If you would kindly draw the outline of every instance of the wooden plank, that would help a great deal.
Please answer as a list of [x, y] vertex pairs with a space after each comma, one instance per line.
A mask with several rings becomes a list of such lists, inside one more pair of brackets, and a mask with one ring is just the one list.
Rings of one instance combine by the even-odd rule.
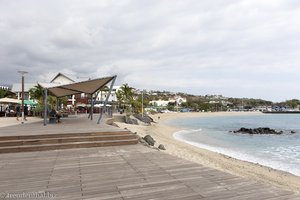
[[107, 147], [101, 148], [81, 149], [61, 150], [48, 152], [30, 153], [21, 153], [17, 156], [14, 155], [10, 157], [4, 154], [0, 155], [0, 162], [2, 166], [0, 173], [0, 191], [19, 192], [26, 191], [31, 192], [45, 190], [50, 191], [56, 194], [58, 199], [87, 199], [91, 200], [102, 199], [128, 199], [132, 200], [145, 199], [166, 199], [171, 200], [188, 199], [192, 200], [199, 199], [205, 200], [264, 199], [264, 198], [272, 200], [283, 199], [299, 199], [300, 195], [290, 191], [286, 191], [272, 186], [229, 174], [184, 160], [169, 155], [140, 145], [132, 146]]

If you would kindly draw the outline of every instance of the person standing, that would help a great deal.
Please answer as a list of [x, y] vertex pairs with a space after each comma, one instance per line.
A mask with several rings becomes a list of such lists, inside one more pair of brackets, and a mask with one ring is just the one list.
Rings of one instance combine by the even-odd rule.
[[27, 104], [25, 104], [24, 109], [24, 120], [27, 121], [26, 116], [28, 116], [28, 108]]
[[19, 120], [19, 118], [21, 114], [21, 109], [19, 103], [16, 107], [16, 115], [18, 122]]

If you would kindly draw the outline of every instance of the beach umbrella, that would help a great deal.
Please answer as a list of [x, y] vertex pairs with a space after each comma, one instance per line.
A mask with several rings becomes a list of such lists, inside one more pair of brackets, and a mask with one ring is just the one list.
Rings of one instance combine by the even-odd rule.
[[[32, 106], [34, 106], [38, 104], [34, 102], [31, 100], [24, 100], [24, 106], [26, 104]], [[21, 101], [20, 100], [19, 104], [23, 103]]]
[[4, 103], [2, 104], [7, 103], [16, 103], [14, 104], [20, 103], [20, 100], [11, 98], [9, 98], [5, 97], [7, 98], [2, 98], [0, 99], [0, 103]]

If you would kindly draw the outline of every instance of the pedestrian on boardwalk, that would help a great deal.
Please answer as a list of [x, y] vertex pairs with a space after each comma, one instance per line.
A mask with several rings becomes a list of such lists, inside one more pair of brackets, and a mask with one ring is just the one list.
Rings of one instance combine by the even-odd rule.
[[21, 112], [20, 105], [17, 105], [16, 108], [16, 115], [18, 121], [21, 114]]

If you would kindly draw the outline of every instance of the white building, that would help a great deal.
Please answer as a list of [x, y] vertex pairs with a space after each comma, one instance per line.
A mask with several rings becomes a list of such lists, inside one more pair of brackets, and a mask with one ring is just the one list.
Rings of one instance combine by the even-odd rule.
[[68, 84], [76, 82], [75, 81], [67, 76], [61, 73], [59, 73], [49, 82], [51, 83], [55, 83], [63, 85]]
[[153, 100], [149, 102], [150, 105], [160, 107], [166, 107], [169, 103], [171, 101], [165, 100]]
[[175, 103], [176, 105], [180, 105], [188, 100], [185, 100], [187, 99], [180, 96], [176, 96], [169, 98], [169, 100], [153, 100], [148, 103], [153, 106], [164, 107], [168, 106], [169, 103], [173, 103], [173, 104]]
[[[52, 83], [60, 84], [62, 85], [74, 83], [75, 81], [67, 76], [61, 73], [59, 73], [49, 82]], [[75, 104], [75, 95], [72, 95], [71, 98], [70, 98], [67, 100], [72, 103], [71, 104], [73, 107]]]
[[[116, 94], [121, 87], [122, 86], [113, 86], [113, 88], [109, 97], [108, 102], [116, 102], [118, 101], [117, 96]], [[97, 97], [96, 98], [97, 101], [104, 102], [106, 99], [109, 92], [110, 91], [105, 90], [107, 91], [101, 91], [101, 89]]]
[[176, 105], [181, 105], [182, 103], [186, 103], [187, 101], [187, 99], [177, 95], [171, 98], [169, 98], [169, 102], [172, 103], [176, 103]]
[[6, 85], [0, 85], [0, 89], [6, 90], [10, 90], [12, 88], [10, 86]]
[[[22, 84], [20, 83], [16, 83], [12, 85], [12, 89], [11, 91], [16, 94], [17, 99], [20, 100], [22, 99]], [[35, 83], [24, 83], [24, 100], [30, 100], [29, 90], [34, 87], [38, 85]]]

